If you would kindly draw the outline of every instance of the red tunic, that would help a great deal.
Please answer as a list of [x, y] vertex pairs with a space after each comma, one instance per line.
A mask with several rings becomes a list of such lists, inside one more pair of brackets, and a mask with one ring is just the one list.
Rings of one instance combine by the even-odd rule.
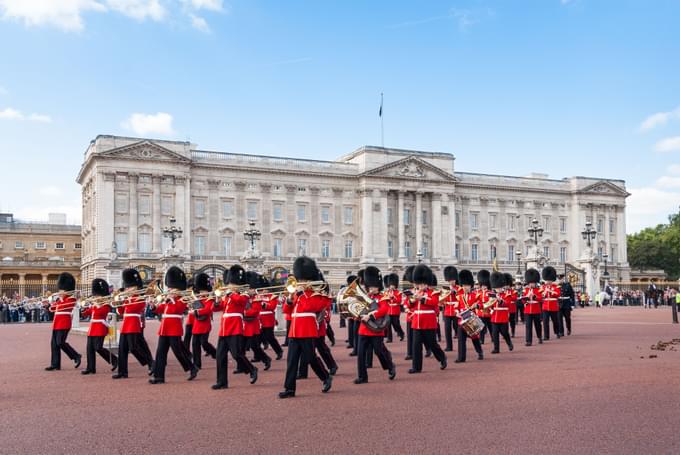
[[437, 309], [439, 305], [439, 292], [435, 292], [429, 288], [421, 293], [416, 293], [416, 300], [413, 306], [413, 313], [412, 328], [414, 329], [425, 330], [436, 329], [438, 324], [437, 319]]
[[119, 315], [123, 315], [123, 322], [120, 334], [138, 333], [142, 333], [142, 320], [144, 317], [144, 312], [146, 308], [146, 304], [145, 300], [139, 297], [133, 297], [124, 301], [124, 306], [119, 307], [116, 309]]
[[411, 302], [411, 297], [406, 294], [407, 293], [402, 293], [402, 304], [404, 307], [406, 314], [406, 322], [408, 323], [412, 322], [413, 317], [414, 315], [413, 310], [414, 302]]
[[97, 307], [95, 306], [91, 306], [82, 312], [83, 317], [91, 316], [90, 325], [88, 331], [88, 336], [106, 336], [108, 333], [108, 327], [106, 319], [111, 310], [111, 308], [109, 304]]
[[530, 287], [526, 287], [523, 292], [522, 296], [525, 298], [524, 301], [525, 306], [524, 309], [525, 314], [541, 314], [541, 305], [543, 297], [539, 288], [537, 287], [532, 288]]
[[502, 292], [497, 295], [496, 304], [492, 307], [491, 318], [492, 323], [509, 323], [509, 308], [507, 304], [507, 299], [509, 299], [506, 293]]
[[294, 296], [289, 299], [288, 298], [284, 304], [283, 302], [282, 311], [284, 314], [285, 320], [288, 321], [292, 320], [292, 314], [294, 306], [295, 296]]
[[275, 327], [276, 323], [276, 316], [275, 314], [279, 301], [278, 297], [274, 295], [267, 295], [263, 297], [262, 302], [262, 309], [260, 313], [260, 320], [262, 328], [271, 328]]
[[317, 319], [317, 314], [326, 308], [327, 304], [327, 298], [310, 290], [305, 290], [303, 294], [296, 299], [294, 308], [291, 317], [291, 324], [289, 334], [289, 338], [319, 338], [319, 333]]
[[252, 337], [260, 334], [260, 321], [259, 316], [261, 309], [261, 304], [259, 299], [256, 295], [250, 298], [250, 304], [246, 304], [244, 311], [244, 330], [243, 335], [246, 337]]
[[243, 315], [245, 307], [248, 301], [249, 297], [244, 294], [232, 293], [223, 297], [219, 303], [215, 302], [214, 311], [223, 311], [219, 332], [218, 336], [231, 336], [243, 334]]
[[[189, 312], [186, 320], [185, 323], [186, 326], [192, 326], [194, 325], [195, 319], [193, 312]], [[194, 333], [193, 331], [192, 329], [192, 333]]]
[[389, 297], [387, 301], [388, 307], [388, 314], [391, 316], [399, 316], [401, 312], [402, 293], [397, 290], [388, 290], [385, 295]]
[[506, 297], [506, 302], [508, 306], [510, 315], [511, 314], [516, 314], [517, 312], [517, 302], [518, 296], [517, 292], [513, 289], [508, 289], [505, 294], [506, 294], [507, 298]]
[[[388, 315], [389, 311], [389, 304], [387, 300], [380, 300], [380, 294], [370, 296], [378, 300], [378, 307], [374, 315], [374, 319], [379, 319]], [[385, 337], [385, 330], [379, 331], [373, 331], [369, 329], [363, 321], [362, 321], [359, 327], [358, 334], [365, 336], [376, 336]]]
[[52, 326], [53, 330], [70, 330], [72, 322], [72, 313], [74, 306], [75, 308], [76, 300], [74, 296], [67, 296], [65, 297], [59, 297], [57, 301], [53, 304], [54, 314], [53, 324]]
[[214, 303], [214, 299], [204, 298], [200, 300], [203, 305], [203, 308], [194, 310], [189, 313], [194, 319], [192, 330], [192, 334], [205, 334], [211, 332], [212, 323], [211, 319]]
[[457, 296], [458, 293], [463, 292], [457, 285], [452, 290], [452, 292], [447, 296], [443, 302], [444, 308], [444, 317], [455, 317], [456, 315], [457, 307], [458, 303]]
[[544, 284], [541, 288], [541, 292], [543, 296], [543, 305], [542, 307], [544, 311], [556, 312], [559, 311], [559, 298], [561, 294], [561, 289], [559, 285], [552, 283], [554, 284]]
[[457, 313], [455, 314], [459, 317], [458, 324], [459, 325], [463, 322], [460, 318], [461, 313], [469, 309], [474, 311], [479, 301], [478, 299], [479, 297], [478, 293], [472, 290], [466, 293], [463, 289], [456, 296], [457, 305], [456, 308]]
[[183, 336], [183, 326], [182, 322], [183, 316], [187, 309], [187, 305], [178, 297], [172, 297], [171, 299], [157, 306], [155, 312], [162, 316], [161, 323], [158, 332], [158, 336]]
[[491, 313], [490, 309], [485, 311], [483, 308], [484, 304], [488, 303], [490, 299], [490, 291], [486, 289], [481, 289], [477, 291], [478, 295], [478, 299], [479, 305], [477, 313], [480, 318], [491, 318]]

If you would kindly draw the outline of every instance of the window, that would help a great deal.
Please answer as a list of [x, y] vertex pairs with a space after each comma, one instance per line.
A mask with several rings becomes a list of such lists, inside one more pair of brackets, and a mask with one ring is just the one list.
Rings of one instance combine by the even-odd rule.
[[548, 216], [543, 216], [542, 219], [544, 232], [550, 232], [550, 217]]
[[173, 213], [173, 197], [171, 196], [163, 196], [161, 199], [161, 214], [165, 216], [171, 216]]
[[301, 204], [297, 205], [297, 218], [298, 222], [305, 222], [306, 220], [306, 205], [302, 205]]
[[223, 254], [226, 256], [231, 256], [232, 254], [232, 237], [226, 236], [228, 237], [223, 237], [222, 242]]
[[497, 228], [497, 214], [494, 213], [489, 215], [489, 228], [492, 230], [496, 230]]
[[151, 234], [147, 232], [138, 232], [138, 251], [141, 253], [151, 253]]
[[205, 254], [205, 237], [203, 236], [195, 236], [194, 239], [194, 254], [200, 256], [206, 255]]
[[604, 229], [604, 219], [602, 218], [598, 218], [597, 223], [597, 232], [598, 234], [602, 234]]
[[115, 234], [115, 241], [117, 248], [118, 253], [122, 254], [126, 254], [128, 251], [128, 237], [127, 233], [120, 233], [120, 232]]
[[497, 249], [495, 245], [491, 245], [489, 251], [490, 254], [489, 255], [491, 261], [493, 261], [497, 256]]
[[351, 240], [345, 240], [344, 245], [344, 254], [345, 258], [352, 258], [353, 256], [353, 241]]
[[455, 214], [455, 228], [458, 229], [460, 228], [461, 222], [461, 213], [460, 211], [456, 211]]
[[223, 218], [228, 219], [233, 217], [234, 207], [233, 201], [229, 200], [230, 201], [223, 201], [222, 206], [223, 214]]
[[80, 243], [75, 243], [74, 245], [74, 249], [82, 249], [82, 244]]
[[560, 233], [566, 233], [567, 231], [567, 220], [565, 217], [561, 217], [560, 220]]
[[591, 223], [592, 225], [593, 217], [591, 215], [587, 215], [589, 216], [586, 216], [586, 223]]
[[37, 241], [35, 244], [35, 249], [46, 249], [46, 243], [43, 241]]
[[393, 223], [393, 209], [391, 208], [387, 208], [387, 223], [388, 225], [392, 225]]
[[510, 261], [514, 261], [515, 259], [515, 246], [513, 245], [508, 245], [507, 256], [507, 260]]
[[424, 258], [425, 258], [429, 257], [429, 253], [428, 242], [424, 241], [422, 245], [422, 250], [421, 252]]
[[247, 204], [247, 214], [248, 220], [256, 220], [257, 218], [258, 207], [258, 203], [255, 201], [249, 201]]
[[616, 226], [616, 220], [611, 218], [609, 220], [609, 231], [610, 235], [614, 235], [615, 234]]
[[460, 246], [457, 242], [455, 245], [454, 252], [454, 257], [457, 259], [461, 258], [460, 257]]
[[616, 256], [616, 252], [617, 248], [616, 245], [611, 245], [610, 250], [609, 260], [612, 264], [613, 263], [617, 262]]
[[151, 197], [148, 195], [141, 195], [140, 194], [138, 203], [139, 205], [139, 214], [143, 215], [147, 215], [151, 214]]
[[478, 227], [478, 213], [470, 213], [470, 228], [473, 229], [477, 229]]
[[326, 240], [322, 240], [321, 257], [326, 258], [330, 257], [330, 240], [324, 239]]
[[601, 247], [598, 247], [597, 254], [599, 259], [602, 260], [603, 251], [603, 247], [599, 246]]
[[326, 224], [331, 222], [330, 221], [330, 207], [328, 206], [322, 206], [321, 209], [321, 222]]
[[345, 225], [349, 225], [353, 224], [353, 208], [351, 207], [344, 207], [344, 223]]
[[278, 222], [284, 221], [283, 220], [283, 204], [281, 203], [274, 203], [272, 213], [273, 211], [273, 221]]
[[422, 223], [423, 225], [427, 225], [428, 223], [428, 214], [427, 210], [422, 210]]
[[282, 257], [282, 239], [278, 238], [276, 238], [275, 240], [274, 238], [273, 249], [273, 256], [278, 258]]
[[517, 215], [513, 214], [508, 214], [507, 223], [508, 231], [515, 231], [516, 227], [516, 223]]
[[118, 213], [127, 213], [128, 211], [128, 194], [118, 193], [115, 197], [115, 212]]
[[15, 249], [23, 249], [24, 247], [24, 245], [22, 241], [15, 241]]
[[388, 257], [393, 258], [394, 256], [393, 242], [392, 240], [388, 240], [387, 249], [388, 253]]
[[161, 238], [161, 251], [164, 252], [168, 251], [171, 247], [172, 244], [170, 239], [164, 236], [162, 237]]
[[550, 256], [550, 247], [548, 246], [544, 246], [543, 249], [543, 256], [547, 258], [551, 257]]
[[404, 244], [405, 255], [406, 257], [410, 257], [412, 256], [411, 251], [411, 246], [410, 241], [406, 240]]
[[405, 207], [403, 214], [404, 220], [404, 224], [405, 226], [409, 226], [411, 221], [411, 218], [410, 213], [411, 215], [410, 209], [406, 208]]
[[297, 246], [298, 244], [298, 254], [301, 255], [306, 255], [307, 253], [307, 239], [298, 239]]
[[62, 242], [56, 242], [55, 245], [55, 249], [64, 249], [65, 247], [64, 248], [64, 243]]
[[196, 199], [194, 205], [195, 213], [195, 217], [197, 218], [201, 218], [205, 217], [205, 201], [201, 199]]
[[477, 261], [478, 259], [478, 244], [474, 243], [472, 244], [471, 245], [471, 260], [473, 261]]
[[562, 246], [561, 248], [560, 246], [560, 263], [566, 263], [567, 261], [567, 247]]

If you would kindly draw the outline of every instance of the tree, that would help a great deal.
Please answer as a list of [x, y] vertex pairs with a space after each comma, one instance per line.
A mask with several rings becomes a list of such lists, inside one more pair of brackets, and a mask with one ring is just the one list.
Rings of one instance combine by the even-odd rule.
[[664, 270], [670, 279], [674, 280], [680, 278], [680, 213], [670, 215], [668, 224], [660, 224], [652, 228], [647, 228], [635, 234], [629, 235], [627, 239], [628, 257], [631, 267], [642, 269], [651, 268]]

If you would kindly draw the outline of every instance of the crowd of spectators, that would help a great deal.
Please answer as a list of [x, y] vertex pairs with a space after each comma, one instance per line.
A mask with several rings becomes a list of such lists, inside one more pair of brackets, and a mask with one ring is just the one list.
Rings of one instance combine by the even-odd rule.
[[28, 302], [28, 297], [19, 298], [17, 297], [13, 298], [2, 296], [0, 299], [0, 323], [11, 323], [30, 322], [34, 323], [43, 322], [48, 322], [52, 320], [53, 316], [47, 309], [38, 304]]

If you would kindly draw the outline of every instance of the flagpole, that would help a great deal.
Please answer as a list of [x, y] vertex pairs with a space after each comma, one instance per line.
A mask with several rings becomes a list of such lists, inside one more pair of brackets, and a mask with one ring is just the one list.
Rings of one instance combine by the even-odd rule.
[[384, 147], [384, 126], [383, 107], [383, 94], [381, 91], [381, 102], [380, 109], [381, 129], [381, 145], [383, 149]]

